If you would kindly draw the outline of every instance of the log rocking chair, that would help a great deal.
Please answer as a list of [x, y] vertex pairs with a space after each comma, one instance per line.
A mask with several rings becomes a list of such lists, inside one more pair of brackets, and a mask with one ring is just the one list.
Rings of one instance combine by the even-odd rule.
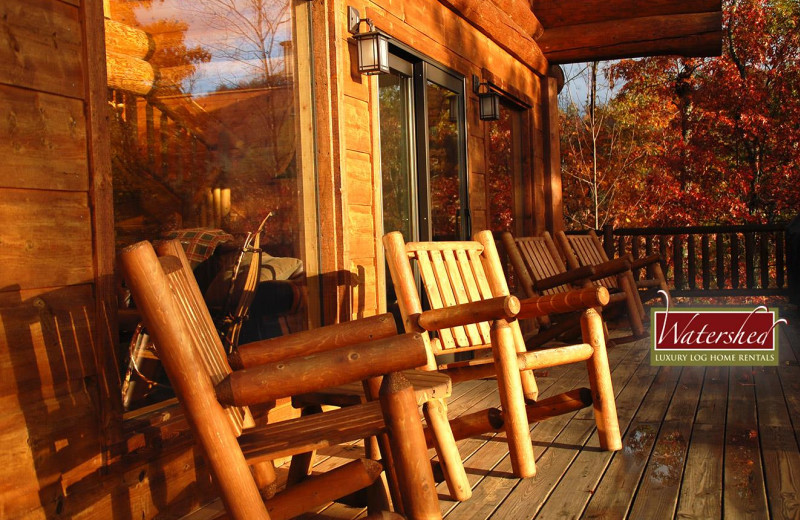
[[[639, 305], [643, 320], [648, 318], [642, 305], [657, 296], [659, 289], [669, 294], [669, 290], [661, 266], [661, 254], [655, 253], [641, 258], [635, 258], [630, 253], [620, 257], [627, 259], [631, 265], [631, 270], [627, 275], [630, 281], [638, 290], [640, 298]], [[565, 257], [570, 268], [587, 265], [595, 266], [608, 262], [609, 258], [597, 235], [592, 229], [584, 234], [572, 234], [568, 235], [562, 231], [557, 232], [555, 238]], [[602, 282], [606, 287], [613, 287], [614, 279], [607, 279]], [[636, 279], [632, 275], [644, 269], [646, 276]]]
[[[180, 245], [172, 242], [160, 247], [160, 259], [149, 242], [141, 242], [124, 249], [120, 256], [122, 269], [169, 378], [184, 409], [196, 442], [201, 446], [229, 516], [237, 520], [291, 518], [321, 504], [371, 485], [385, 469], [395, 508], [410, 518], [442, 519], [413, 389], [398, 371], [424, 364], [426, 357], [425, 343], [419, 334], [396, 335], [353, 345], [346, 338], [369, 339], [363, 335], [342, 333], [330, 329], [320, 332], [317, 337], [338, 339], [313, 343], [291, 342], [280, 347], [274, 361], [231, 372], [222, 345]], [[247, 406], [356, 380], [364, 380], [376, 399], [361, 405], [253, 428]], [[272, 459], [306, 453], [315, 449], [376, 435], [381, 444], [382, 460], [359, 459], [319, 476], [309, 477], [264, 501], [261, 494], [273, 495], [268, 485], [275, 481]]]
[[[605, 288], [593, 287], [560, 294], [530, 298], [521, 302], [510, 295], [491, 231], [476, 233], [474, 241], [450, 242], [405, 242], [401, 233], [391, 232], [383, 237], [388, 265], [406, 332], [421, 332], [426, 344], [428, 357], [424, 369], [447, 373], [454, 382], [496, 376], [502, 413], [493, 408], [451, 421], [452, 432], [457, 439], [505, 428], [513, 472], [520, 477], [531, 477], [536, 472], [529, 426], [529, 422], [576, 410], [592, 403], [603, 449], [617, 450], [622, 447], [604, 339], [602, 320], [592, 308], [607, 303], [608, 293]], [[516, 318], [582, 310], [582, 343], [527, 352]], [[537, 402], [538, 391], [532, 370], [580, 361], [587, 361], [591, 389], [578, 389]], [[412, 261], [417, 265], [430, 309], [423, 311], [423, 301], [416, 285]], [[450, 361], [446, 355], [471, 352], [472, 360]]]
[[[610, 291], [609, 306], [625, 306], [632, 334], [630, 337], [614, 339], [616, 343], [622, 343], [643, 337], [645, 333], [640, 309], [641, 305], [639, 297], [630, 277], [630, 262], [626, 259], [619, 259], [593, 265], [578, 265], [570, 263], [568, 268], [564, 263], [549, 232], [544, 232], [538, 237], [515, 237], [508, 232], [503, 233], [501, 239], [523, 292], [528, 297], [543, 294], [556, 294], [568, 291], [575, 287], [591, 287], [592, 285], [606, 287]], [[574, 319], [562, 320], [553, 325], [547, 317], [539, 318], [539, 326], [546, 330], [529, 340], [529, 347], [534, 346], [543, 339], [551, 339], [574, 326]]]

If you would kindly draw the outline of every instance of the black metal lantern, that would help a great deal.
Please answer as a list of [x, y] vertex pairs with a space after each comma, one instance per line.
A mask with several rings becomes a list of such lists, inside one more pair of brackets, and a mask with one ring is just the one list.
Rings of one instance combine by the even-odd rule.
[[484, 121], [494, 121], [500, 119], [500, 96], [496, 93], [488, 89], [488, 86], [486, 92], [478, 93], [479, 105], [480, 119]]
[[[349, 29], [356, 41], [358, 56], [358, 69], [361, 74], [370, 75], [389, 73], [389, 54], [388, 43], [390, 36], [375, 28], [373, 22], [368, 18], [361, 19], [358, 11], [351, 7], [348, 7], [349, 25]], [[366, 22], [369, 28], [368, 32], [360, 33], [359, 29], [361, 22]]]

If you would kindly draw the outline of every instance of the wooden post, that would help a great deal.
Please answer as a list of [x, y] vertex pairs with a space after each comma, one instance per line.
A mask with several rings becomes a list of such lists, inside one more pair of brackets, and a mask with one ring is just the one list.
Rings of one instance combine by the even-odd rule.
[[767, 232], [761, 232], [759, 235], [759, 248], [760, 250], [759, 255], [761, 288], [766, 290], [769, 286], [769, 251], [768, 238], [770, 234]]
[[592, 399], [595, 418], [598, 430], [598, 435], [601, 448], [606, 450], [615, 451], [622, 448], [621, 438], [616, 409], [615, 400], [605, 343], [602, 322], [599, 314], [592, 309], [588, 309], [581, 317], [581, 328], [583, 341], [591, 345], [594, 349], [594, 353], [587, 363], [590, 384], [592, 391]]
[[687, 235], [688, 249], [688, 287], [693, 290], [696, 289], [696, 241], [694, 235], [691, 234]]
[[[640, 237], [636, 235], [631, 235], [631, 254], [634, 260], [638, 259], [640, 255], [639, 239]], [[634, 280], [638, 282], [640, 275], [640, 270], [636, 268], [633, 272]]]
[[725, 285], [724, 264], [724, 234], [721, 233], [717, 233], [716, 238], [716, 273], [717, 289], [724, 289]]
[[744, 233], [745, 245], [745, 255], [746, 287], [749, 289], [753, 288], [755, 284], [755, 253], [754, 234], [751, 232]]
[[738, 234], [734, 232], [730, 237], [730, 243], [731, 285], [733, 289], [737, 289], [739, 286], [739, 243]]
[[661, 235], [659, 238], [659, 253], [661, 257], [661, 265], [663, 273], [666, 275], [668, 274], [668, 270], [667, 251], [668, 250], [667, 237], [666, 235]]
[[613, 227], [610, 223], [603, 226], [603, 247], [609, 259], [613, 258], [614, 254], [613, 237]]
[[701, 239], [701, 254], [703, 289], [708, 291], [710, 288], [710, 281], [711, 277], [710, 268], [710, 239], [709, 235], [704, 233]]
[[532, 477], [536, 473], [535, 462], [525, 408], [525, 404], [516, 351], [514, 347], [514, 335], [508, 323], [504, 320], [496, 320], [492, 327], [492, 349], [496, 367], [498, 390], [503, 410], [510, 457], [514, 474], [521, 478]]
[[683, 249], [682, 240], [680, 235], [673, 235], [673, 255], [674, 277], [674, 285], [677, 290], [683, 289], [684, 282], [683, 267]]
[[458, 448], [455, 441], [447, 415], [447, 408], [445, 402], [440, 399], [432, 399], [423, 404], [423, 411], [428, 425], [433, 434], [433, 441], [451, 497], [455, 500], [462, 501], [469, 499], [472, 494], [471, 487], [467, 478]]
[[438, 520], [442, 518], [431, 467], [427, 454], [426, 445], [413, 388], [401, 373], [392, 373], [384, 376], [380, 391], [380, 400], [389, 434], [389, 440], [394, 461], [394, 466], [402, 496], [403, 510], [409, 518], [423, 520]]
[[777, 231], [775, 235], [776, 275], [776, 284], [779, 289], [783, 289], [784, 285], [784, 243], [785, 231]]

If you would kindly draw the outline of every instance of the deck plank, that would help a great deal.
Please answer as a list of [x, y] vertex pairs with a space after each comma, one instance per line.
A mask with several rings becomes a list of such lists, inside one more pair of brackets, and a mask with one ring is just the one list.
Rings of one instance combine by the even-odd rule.
[[722, 514], [723, 451], [725, 435], [725, 418], [727, 406], [727, 384], [729, 371], [727, 367], [707, 367], [703, 387], [693, 429], [679, 501], [677, 516], [683, 519], [697, 519], [720, 518]]
[[729, 394], [724, 464], [724, 495], [723, 510], [726, 516], [738, 518], [749, 518], [758, 519], [765, 518], [768, 508], [757, 427], [757, 414], [752, 369], [748, 367], [735, 367], [730, 370], [729, 385]]
[[676, 510], [692, 428], [701, 391], [705, 371], [703, 367], [685, 367], [682, 371], [681, 376], [659, 432], [655, 445], [631, 510], [631, 518], [647, 517], [654, 520], [661, 518], [672, 518]]

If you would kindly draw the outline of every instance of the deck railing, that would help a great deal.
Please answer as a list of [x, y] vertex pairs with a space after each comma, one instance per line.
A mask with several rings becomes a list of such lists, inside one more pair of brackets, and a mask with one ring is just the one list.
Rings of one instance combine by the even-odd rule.
[[705, 296], [788, 295], [786, 248], [786, 224], [768, 225], [699, 226], [647, 228], [624, 228], [614, 229], [610, 226], [604, 227], [598, 235], [602, 235], [605, 249], [610, 258], [630, 253], [636, 258], [659, 252], [662, 260], [662, 268], [675, 296]]

